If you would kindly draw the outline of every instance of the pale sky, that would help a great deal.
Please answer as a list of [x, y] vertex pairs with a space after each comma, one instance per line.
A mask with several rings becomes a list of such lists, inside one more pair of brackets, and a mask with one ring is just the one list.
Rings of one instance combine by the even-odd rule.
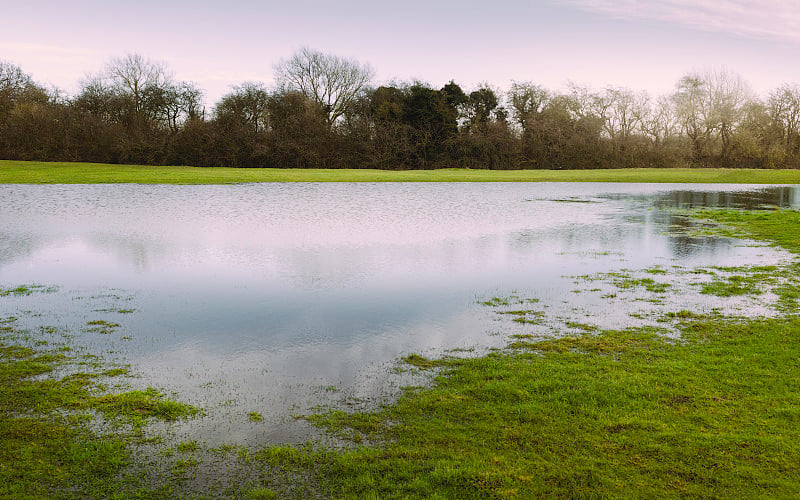
[[740, 74], [761, 96], [784, 82], [800, 83], [800, 3], [796, 0], [534, 0], [456, 1], [414, 0], [387, 2], [368, 0], [315, 1], [197, 0], [26, 0], [5, 5], [0, 23], [0, 58], [18, 65], [40, 83], [58, 87], [70, 95], [76, 93], [82, 76], [100, 71], [108, 59], [134, 52], [168, 65], [177, 80], [193, 81], [204, 91], [210, 107], [233, 85], [256, 80], [273, 87], [273, 65], [304, 45], [371, 64], [376, 72], [375, 84], [418, 79], [438, 87], [452, 79], [468, 91], [485, 82], [505, 91], [513, 81], [532, 81], [554, 90], [563, 90], [568, 80], [598, 88], [608, 85], [625, 86], [655, 95], [668, 92], [685, 72], [724, 68]]

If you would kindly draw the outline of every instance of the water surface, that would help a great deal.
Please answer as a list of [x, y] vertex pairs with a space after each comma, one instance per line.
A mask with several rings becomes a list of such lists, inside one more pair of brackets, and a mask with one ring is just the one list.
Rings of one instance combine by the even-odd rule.
[[[180, 431], [212, 443], [233, 441], [255, 443], [307, 440], [309, 428], [290, 417], [319, 405], [357, 406], [389, 401], [402, 383], [419, 383], [412, 374], [402, 378], [392, 371], [398, 358], [413, 353], [439, 355], [455, 349], [504, 347], [509, 335], [523, 330], [480, 303], [493, 297], [532, 297], [551, 320], [534, 328], [537, 334], [557, 334], [554, 324], [577, 320], [619, 328], [636, 322], [629, 306], [612, 305], [595, 290], [590, 294], [575, 276], [659, 266], [670, 269], [776, 262], [787, 257], [781, 252], [728, 239], [691, 237], [673, 231], [692, 224], [674, 209], [698, 207], [800, 207], [800, 190], [790, 186], [655, 185], [581, 183], [288, 183], [214, 186], [128, 185], [0, 185], [0, 287], [36, 283], [59, 287], [57, 292], [1, 300], [0, 317], [15, 315], [29, 327], [52, 325], [77, 333], [76, 342], [128, 364], [141, 376], [132, 384], [165, 388], [206, 409], [206, 416], [180, 426]], [[91, 332], [86, 323], [100, 319], [122, 325], [110, 334]], [[256, 424], [246, 419], [249, 411], [259, 411], [266, 419]], [[678, 297], [694, 307], [716, 306]], [[739, 307], [758, 312], [751, 303]]]

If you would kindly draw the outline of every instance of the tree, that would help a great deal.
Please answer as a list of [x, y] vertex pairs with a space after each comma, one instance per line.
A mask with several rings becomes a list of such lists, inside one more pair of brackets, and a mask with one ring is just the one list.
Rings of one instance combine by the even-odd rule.
[[8, 112], [20, 102], [27, 102], [46, 103], [49, 99], [47, 91], [43, 88], [35, 83], [30, 76], [24, 72], [20, 67], [6, 61], [0, 60], [0, 116]]
[[530, 123], [537, 118], [547, 104], [551, 96], [549, 92], [543, 87], [527, 82], [518, 83], [514, 82], [507, 93], [510, 103], [514, 119], [521, 128], [524, 134], [530, 127]]
[[705, 77], [709, 90], [709, 95], [711, 102], [711, 119], [722, 143], [721, 157], [727, 158], [729, 154], [733, 135], [746, 114], [747, 105], [751, 101], [752, 92], [740, 75], [723, 70], [715, 72], [706, 72]]
[[698, 161], [706, 154], [707, 144], [714, 128], [708, 88], [706, 82], [700, 74], [687, 74], [680, 79], [676, 86], [676, 92], [671, 96], [675, 106], [676, 117], [683, 132], [691, 142], [691, 156], [693, 160]]
[[785, 84], [770, 93], [767, 103], [768, 112], [774, 127], [780, 135], [786, 154], [792, 155], [800, 152], [800, 85]]
[[467, 104], [469, 111], [469, 120], [471, 129], [479, 128], [488, 123], [493, 112], [498, 107], [499, 101], [495, 93], [488, 85], [484, 85], [469, 94]]
[[613, 87], [609, 87], [605, 89], [606, 99], [612, 103], [611, 107], [606, 123], [606, 129], [611, 137], [625, 143], [639, 128], [649, 99], [646, 93], [636, 93], [627, 88]]
[[217, 120], [223, 123], [235, 122], [249, 128], [252, 132], [257, 133], [267, 129], [268, 121], [268, 107], [270, 95], [262, 83], [247, 82], [238, 86], [234, 86], [231, 92], [222, 97], [215, 109], [215, 115]]
[[280, 61], [275, 67], [276, 79], [283, 92], [292, 90], [300, 92], [315, 102], [326, 112], [328, 125], [332, 126], [356, 97], [369, 83], [373, 77], [374, 72], [368, 64], [362, 64], [353, 59], [345, 58], [304, 47], [292, 55], [289, 59]]
[[138, 54], [129, 54], [123, 57], [114, 58], [109, 61], [102, 76], [108, 81], [112, 90], [130, 97], [132, 101], [134, 116], [140, 120], [146, 118], [146, 112], [145, 97], [147, 91], [152, 93], [154, 89], [162, 89], [172, 83], [164, 64], [151, 61]]
[[696, 160], [709, 153], [708, 147], [712, 141], [718, 138], [721, 142], [721, 157], [726, 158], [729, 154], [733, 134], [743, 118], [752, 94], [749, 88], [740, 76], [723, 70], [687, 74], [679, 80], [674, 98], [676, 110], [684, 132], [692, 142], [692, 156]]
[[641, 130], [650, 141], [655, 149], [659, 150], [663, 148], [667, 139], [674, 135], [677, 127], [673, 104], [667, 96], [660, 96], [655, 102], [641, 110], [642, 114], [639, 118], [640, 126]]

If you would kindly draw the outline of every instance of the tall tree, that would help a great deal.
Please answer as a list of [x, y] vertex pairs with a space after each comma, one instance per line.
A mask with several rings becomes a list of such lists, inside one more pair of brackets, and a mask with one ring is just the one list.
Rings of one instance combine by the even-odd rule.
[[794, 84], [785, 84], [770, 93], [768, 99], [768, 112], [774, 126], [780, 135], [784, 147], [787, 154], [795, 154], [800, 152], [800, 85]]
[[355, 60], [317, 51], [305, 47], [294, 53], [289, 59], [280, 61], [275, 67], [276, 80], [284, 92], [292, 90], [300, 92], [317, 103], [327, 113], [327, 122], [329, 126], [333, 125], [357, 96], [370, 83], [375, 71], [367, 64], [362, 64]]
[[48, 101], [49, 96], [46, 90], [42, 87], [34, 83], [30, 75], [26, 73], [18, 66], [6, 61], [0, 60], [0, 116], [8, 112], [17, 104], [21, 102], [31, 102], [44, 103]]
[[262, 83], [247, 82], [238, 86], [234, 86], [231, 92], [222, 97], [215, 109], [215, 115], [217, 120], [224, 123], [235, 122], [247, 127], [253, 132], [260, 132], [266, 130], [268, 125], [268, 107], [270, 95]]
[[113, 90], [129, 97], [132, 103], [134, 116], [140, 120], [145, 118], [148, 111], [145, 97], [147, 89], [152, 93], [154, 89], [162, 89], [171, 83], [171, 78], [164, 64], [152, 61], [138, 54], [128, 54], [128, 55], [111, 59], [107, 64], [103, 75], [107, 80]]
[[511, 106], [513, 117], [524, 133], [530, 128], [530, 123], [537, 118], [543, 110], [551, 96], [549, 92], [544, 88], [538, 85], [528, 82], [513, 82], [507, 94]]

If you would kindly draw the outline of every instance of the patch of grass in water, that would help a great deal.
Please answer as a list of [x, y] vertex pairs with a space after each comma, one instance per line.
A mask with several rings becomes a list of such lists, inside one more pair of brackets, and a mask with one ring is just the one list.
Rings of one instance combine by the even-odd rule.
[[405, 363], [413, 366], [420, 369], [430, 369], [442, 366], [447, 363], [443, 360], [437, 359], [432, 360], [420, 355], [416, 354], [412, 354], [408, 356], [401, 359]]
[[756, 282], [749, 280], [741, 276], [735, 275], [722, 279], [715, 279], [711, 282], [702, 284], [700, 293], [709, 295], [713, 295], [721, 297], [728, 297], [742, 295], [757, 295], [763, 293], [760, 289], [755, 287]]
[[108, 322], [104, 320], [93, 320], [86, 323], [90, 328], [86, 330], [89, 332], [104, 334], [108, 334], [112, 333], [121, 326], [119, 323]]
[[598, 326], [578, 322], [572, 321], [568, 321], [564, 323], [567, 327], [581, 330], [587, 332], [594, 332], [599, 330]]
[[93, 312], [115, 313], [122, 314], [131, 314], [135, 312], [137, 310], [133, 309], [128, 309], [110, 308], [106, 308], [104, 309], [93, 309]]
[[644, 287], [647, 291], [655, 293], [665, 293], [670, 288], [670, 284], [657, 282], [650, 278], [621, 278], [613, 281], [613, 284], [620, 289], [627, 289], [639, 287]]
[[0, 288], [0, 297], [13, 296], [28, 296], [37, 293], [53, 293], [59, 290], [57, 287], [47, 286], [35, 284], [30, 285], [21, 285], [10, 288]]

